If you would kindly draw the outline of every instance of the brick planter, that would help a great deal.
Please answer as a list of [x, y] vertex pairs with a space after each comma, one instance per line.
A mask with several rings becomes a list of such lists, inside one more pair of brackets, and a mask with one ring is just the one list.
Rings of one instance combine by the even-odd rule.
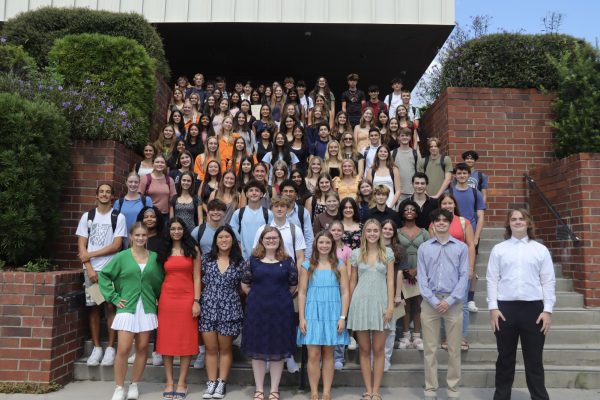
[[99, 183], [109, 183], [113, 185], [115, 198], [126, 192], [126, 177], [135, 162], [142, 158], [137, 154], [120, 143], [110, 140], [75, 140], [72, 145], [70, 159], [72, 166], [61, 200], [60, 209], [62, 216], [55, 248], [55, 260], [62, 267], [68, 269], [81, 269], [81, 264], [77, 258], [77, 240], [75, 233], [77, 225], [83, 213], [93, 208], [95, 204], [95, 192]]
[[81, 356], [84, 333], [84, 300], [82, 292], [82, 273], [78, 271], [60, 271], [46, 273], [0, 272], [0, 349], [0, 381], [9, 382], [26, 382], [46, 384], [53, 383], [65, 384], [73, 379], [74, 361]]
[[486, 225], [499, 227], [503, 225], [507, 210], [516, 207], [524, 207], [528, 202], [528, 189], [523, 177], [524, 173], [538, 166], [546, 165], [554, 160], [552, 144], [552, 131], [548, 123], [552, 120], [551, 109], [552, 96], [540, 94], [536, 89], [450, 88], [434, 103], [424, 116], [423, 129], [428, 137], [436, 136], [440, 138], [442, 143], [442, 151], [452, 158], [453, 163], [462, 162], [461, 155], [464, 151], [474, 149], [478, 151], [480, 158], [477, 164], [479, 170], [487, 173], [491, 176], [488, 194], [489, 204], [486, 213]]
[[582, 241], [574, 242], [570, 240], [558, 240], [557, 235], [558, 223], [537, 194], [532, 191], [529, 198], [529, 206], [536, 222], [537, 233], [552, 251], [555, 260], [562, 264], [565, 277], [573, 278], [574, 289], [584, 295], [585, 305], [589, 307], [600, 307], [600, 154], [595, 153], [576, 154], [531, 171], [531, 175], [540, 189], [554, 206], [564, 220]]

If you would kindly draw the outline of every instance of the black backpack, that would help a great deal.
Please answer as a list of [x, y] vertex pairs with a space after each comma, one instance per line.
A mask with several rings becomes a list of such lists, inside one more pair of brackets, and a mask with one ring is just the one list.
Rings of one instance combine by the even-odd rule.
[[[121, 213], [121, 211], [123, 204], [125, 200], [124, 196], [118, 199], [119, 203], [119, 205], [117, 211], [119, 213]], [[141, 195], [141, 200], [144, 208], [147, 207], [147, 199], [145, 195]]]
[[[445, 173], [445, 157], [446, 156], [442, 155], [440, 157], [440, 166], [442, 170], [443, 173]], [[426, 171], [429, 161], [429, 156], [424, 157], [424, 161], [423, 172], [426, 173]]]
[[[474, 210], [476, 214], [477, 212], [478, 198], [477, 193], [477, 189], [470, 187], [471, 190], [474, 197]], [[454, 195], [454, 191], [451, 185], [448, 189], [448, 192], [453, 195]]]
[[[415, 172], [417, 171], [418, 155], [418, 153], [416, 149], [412, 149], [412, 151], [414, 159], [414, 168]], [[396, 161], [395, 160], [396, 156], [398, 152], [398, 148], [392, 151], [392, 156], [391, 154], [392, 160]]]
[[[90, 236], [92, 223], [95, 217], [96, 212], [96, 208], [94, 208], [88, 211], [87, 225], [88, 229], [88, 237]], [[118, 219], [119, 211], [113, 209], [112, 211], [111, 209], [111, 222], [113, 235], [116, 229]]]
[[[242, 234], [241, 233], [242, 225], [242, 220], [246, 207], [242, 207], [239, 211], [238, 216], [238, 233]], [[266, 207], [262, 207], [263, 215], [265, 221], [265, 225], [268, 224], [268, 210]]]

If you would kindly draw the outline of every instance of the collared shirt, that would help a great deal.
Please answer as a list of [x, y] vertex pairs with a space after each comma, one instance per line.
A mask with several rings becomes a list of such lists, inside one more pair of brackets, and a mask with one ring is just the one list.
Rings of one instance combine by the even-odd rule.
[[[300, 226], [294, 224], [293, 226], [295, 230], [295, 245], [291, 231], [292, 226], [287, 218], [286, 222], [280, 226], [276, 224], [274, 220], [269, 223], [269, 225], [278, 229], [281, 234], [286, 252], [291, 258], [295, 260], [296, 256], [294, 252], [294, 247], [296, 251], [307, 249], [304, 236], [301, 230]], [[256, 233], [254, 240], [253, 249], [257, 246], [259, 238], [266, 226], [267, 225], [262, 225]]]
[[[429, 197], [430, 196], [426, 195], [426, 200], [423, 204], [419, 206], [420, 208], [420, 213], [415, 222], [419, 228], [428, 229], [431, 222], [430, 217], [430, 213], [438, 207], [438, 201]], [[414, 194], [409, 198], [419, 204], [414, 198]]]
[[288, 222], [289, 221], [302, 229], [303, 227], [303, 232], [306, 245], [305, 254], [305, 259], [309, 259], [312, 253], [312, 247], [314, 239], [314, 235], [312, 227], [311, 216], [307, 209], [303, 207], [304, 220], [304, 228], [302, 225], [299, 218], [298, 211], [298, 204], [294, 204], [294, 207], [287, 215]]
[[489, 310], [498, 309], [498, 301], [536, 301], [543, 300], [544, 306], [544, 311], [551, 313], [556, 300], [555, 293], [555, 275], [551, 256], [547, 248], [538, 242], [527, 237], [520, 239], [513, 237], [498, 244], [492, 249], [489, 260], [486, 277], [487, 283], [487, 298]]
[[466, 245], [449, 235], [447, 242], [442, 244], [435, 235], [434, 237], [419, 246], [417, 253], [417, 272], [419, 288], [422, 296], [431, 306], [436, 307], [440, 302], [436, 295], [444, 294], [450, 296], [445, 299], [449, 306], [464, 300], [468, 281], [468, 249]]

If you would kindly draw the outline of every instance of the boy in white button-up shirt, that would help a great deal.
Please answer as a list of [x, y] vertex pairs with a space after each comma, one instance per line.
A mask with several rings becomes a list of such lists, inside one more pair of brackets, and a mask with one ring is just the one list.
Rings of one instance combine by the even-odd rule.
[[555, 275], [551, 256], [547, 248], [534, 240], [532, 220], [529, 212], [523, 209], [510, 210], [507, 218], [505, 240], [494, 247], [491, 252], [487, 271], [487, 300], [490, 311], [491, 325], [497, 340], [498, 356], [496, 364], [496, 372], [494, 400], [510, 399], [515, 370], [517, 345], [520, 337], [523, 353], [527, 385], [532, 399], [540, 400], [549, 399], [544, 380], [543, 353], [544, 342], [551, 325], [551, 315], [555, 301]]

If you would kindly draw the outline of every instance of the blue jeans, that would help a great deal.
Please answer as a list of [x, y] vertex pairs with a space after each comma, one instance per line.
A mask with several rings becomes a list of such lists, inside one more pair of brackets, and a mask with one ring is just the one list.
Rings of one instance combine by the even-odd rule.
[[345, 363], [345, 345], [336, 345], [334, 348], [334, 363], [339, 362], [343, 364]]

